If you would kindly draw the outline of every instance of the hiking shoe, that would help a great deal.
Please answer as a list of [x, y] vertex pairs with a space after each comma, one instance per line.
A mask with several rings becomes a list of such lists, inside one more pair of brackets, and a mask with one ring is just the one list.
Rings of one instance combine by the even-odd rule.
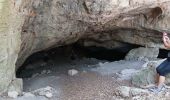
[[157, 86], [151, 86], [153, 87], [149, 87], [148, 90], [152, 92], [153, 90], [157, 88]]
[[156, 94], [158, 94], [160, 92], [164, 91], [166, 89], [164, 84], [163, 84], [159, 86], [156, 86], [156, 88], [150, 89], [150, 91]]

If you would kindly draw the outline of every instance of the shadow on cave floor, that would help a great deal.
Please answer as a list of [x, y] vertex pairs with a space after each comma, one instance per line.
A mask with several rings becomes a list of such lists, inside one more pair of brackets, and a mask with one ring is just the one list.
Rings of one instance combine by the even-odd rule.
[[[52, 100], [56, 100], [56, 98], [60, 98], [62, 100], [66, 100], [69, 98], [72, 100], [79, 100], [81, 99], [78, 99], [83, 97], [89, 99], [87, 100], [92, 99], [100, 97], [100, 93], [97, 92], [101, 91], [105, 96], [109, 95], [110, 96], [104, 98], [108, 100], [112, 97], [111, 93], [113, 93], [114, 89], [118, 84], [115, 83], [116, 73], [124, 69], [137, 69], [141, 68], [137, 65], [141, 65], [145, 62], [135, 61], [126, 61], [122, 60], [128, 51], [134, 48], [136, 48], [136, 46], [121, 48], [112, 50], [104, 49], [106, 48], [89, 47], [87, 48], [75, 45], [73, 46], [66, 46], [53, 49], [52, 49], [48, 51], [42, 51], [34, 54], [27, 59], [17, 72], [17, 77], [19, 78], [23, 78], [24, 86], [24, 91], [27, 92], [42, 88], [48, 86], [55, 88], [56, 91]], [[68, 71], [72, 69], [78, 70], [78, 74], [72, 76], [68, 74]], [[126, 83], [121, 83], [124, 84], [131, 84], [128, 82], [124, 82]]]
[[[56, 72], [62, 72], [62, 70], [67, 70], [71, 68], [67, 66], [71, 66], [75, 67], [75, 63], [78, 64], [80, 64], [82, 66], [86, 66], [86, 64], [91, 65], [97, 64], [99, 62], [106, 62], [123, 60], [125, 56], [131, 49], [139, 47], [138, 45], [128, 45], [124, 47], [115, 49], [108, 49], [101, 47], [83, 47], [76, 44], [72, 44], [74, 45], [69, 45], [51, 49], [46, 51], [42, 51], [34, 54], [29, 57], [25, 62], [17, 71], [16, 76], [19, 78], [28, 78], [32, 76], [32, 75], [36, 73], [40, 73], [43, 70], [54, 69], [52, 68], [56, 67], [58, 68]], [[54, 65], [56, 64], [57, 66]], [[84, 62], [81, 62], [82, 61]]]

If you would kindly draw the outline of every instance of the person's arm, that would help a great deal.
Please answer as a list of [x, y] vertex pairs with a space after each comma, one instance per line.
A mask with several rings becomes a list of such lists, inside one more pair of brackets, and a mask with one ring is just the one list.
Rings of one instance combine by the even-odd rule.
[[170, 49], [170, 40], [168, 36], [167, 37], [167, 33], [164, 32], [163, 35], [163, 40], [164, 46], [168, 49]]

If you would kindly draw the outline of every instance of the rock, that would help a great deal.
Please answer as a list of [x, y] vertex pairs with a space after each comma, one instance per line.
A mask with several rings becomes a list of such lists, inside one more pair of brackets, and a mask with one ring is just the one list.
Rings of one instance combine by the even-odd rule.
[[118, 80], [130, 80], [134, 74], [138, 72], [138, 70], [134, 69], [125, 69], [121, 71], [119, 75], [118, 73], [118, 78], [119, 76]]
[[25, 92], [27, 93], [24, 93], [24, 97], [34, 97], [35, 95], [29, 92]]
[[143, 60], [143, 59], [147, 61], [149, 61], [145, 58], [151, 58], [149, 59], [153, 58], [157, 58], [157, 57], [159, 53], [159, 49], [157, 48], [147, 48], [139, 47], [141, 48], [133, 49], [126, 55], [125, 59], [128, 60], [136, 59], [137, 60]]
[[[159, 64], [165, 60], [164, 58], [163, 60], [153, 61], [151, 61], [147, 63], [147, 67], [142, 68], [141, 70], [134, 75], [132, 77], [132, 84], [134, 84], [136, 86], [144, 88], [148, 88], [146, 87], [153, 84], [155, 84], [156, 80], [156, 76], [157, 72], [156, 74], [156, 68]], [[166, 83], [169, 83], [170, 82], [168, 77], [167, 75]]]
[[142, 96], [140, 95], [148, 95], [149, 93], [149, 91], [143, 89], [137, 88], [131, 88], [130, 91], [130, 93], [133, 97], [138, 95]]
[[131, 99], [133, 100], [147, 100], [145, 97], [141, 96], [136, 96]]
[[52, 93], [48, 92], [44, 95], [48, 98], [50, 98], [54, 95]]
[[18, 78], [14, 79], [12, 80], [14, 81], [12, 81], [10, 86], [8, 87], [8, 91], [15, 91], [20, 94], [22, 94], [23, 86], [23, 80]]
[[17, 98], [19, 94], [18, 92], [14, 91], [9, 91], [8, 93], [8, 97], [15, 98]]
[[48, 86], [44, 88], [44, 90], [49, 91], [51, 91], [53, 88], [49, 86]]
[[39, 95], [40, 96], [44, 96], [48, 98], [50, 98], [54, 95], [51, 94], [56, 91], [52, 88], [53, 87], [47, 86], [48, 87], [38, 89], [32, 92], [35, 94]]
[[47, 70], [43, 70], [42, 72], [41, 70], [41, 74], [46, 74], [47, 72]]
[[168, 93], [167, 91], [165, 94], [165, 97], [169, 97], [170, 95], [169, 91]]
[[68, 75], [73, 76], [79, 73], [78, 72], [78, 71], [74, 69], [72, 69], [68, 71]]
[[119, 98], [115, 96], [113, 96], [111, 100], [125, 100], [123, 98]]
[[115, 90], [117, 90], [116, 95], [123, 97], [130, 97], [130, 87], [124, 86], [120, 86], [122, 87], [119, 87]]
[[140, 95], [141, 96], [145, 95], [145, 96], [149, 94], [150, 93], [146, 90], [138, 88], [131, 87], [125, 86], [121, 86], [116, 89], [117, 90], [116, 95], [118, 96], [122, 96], [120, 97], [126, 98], [138, 96]]
[[32, 78], [36, 77], [41, 74], [38, 73], [36, 73], [32, 75]]
[[[105, 64], [100, 62], [98, 62], [100, 63], [97, 65], [102, 66]], [[106, 64], [107, 64], [107, 63], [106, 62]]]
[[[15, 80], [16, 66], [15, 66], [18, 56], [20, 50], [21, 42], [21, 30], [23, 25], [24, 19], [20, 12], [19, 14], [19, 9], [18, 9], [21, 3], [17, 3], [17, 5], [14, 5], [14, 2], [16, 1], [6, 0], [2, 1], [4, 2], [0, 2], [1, 7], [0, 12], [0, 21], [1, 25], [0, 30], [0, 94], [9, 92], [8, 91], [8, 87], [10, 87], [12, 80]], [[23, 86], [18, 86], [21, 87]], [[12, 85], [14, 85], [13, 83]], [[20, 90], [21, 92], [21, 89]]]

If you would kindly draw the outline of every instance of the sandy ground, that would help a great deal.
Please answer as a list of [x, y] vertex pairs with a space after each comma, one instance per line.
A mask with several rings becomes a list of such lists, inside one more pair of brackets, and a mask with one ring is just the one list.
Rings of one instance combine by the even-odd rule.
[[[28, 96], [22, 95], [15, 99], [7, 98], [0, 98], [0, 100], [115, 100], [115, 89], [119, 86], [132, 86], [131, 81], [131, 79], [130, 81], [126, 75], [127, 80], [119, 80], [120, 77], [118, 77], [120, 72], [125, 69], [130, 69], [139, 70], [145, 62], [143, 61], [126, 61], [122, 60], [120, 61], [110, 62], [103, 60], [98, 60], [94, 58], [84, 58], [80, 59], [72, 60], [65, 58], [59, 57], [61, 58], [52, 59], [47, 62], [40, 60], [36, 62], [30, 64], [26, 66], [25, 70], [20, 71], [20, 75], [25, 78], [23, 78], [24, 84], [24, 92], [34, 94], [32, 95], [26, 95]], [[52, 97], [48, 98], [46, 96], [42, 95], [42, 96], [36, 92], [36, 90], [48, 87], [51, 87], [50, 93], [52, 93]], [[77, 75], [72, 76], [68, 74], [68, 71], [72, 69], [74, 69], [78, 71]], [[116, 99], [119, 100], [125, 100], [123, 99]]]

